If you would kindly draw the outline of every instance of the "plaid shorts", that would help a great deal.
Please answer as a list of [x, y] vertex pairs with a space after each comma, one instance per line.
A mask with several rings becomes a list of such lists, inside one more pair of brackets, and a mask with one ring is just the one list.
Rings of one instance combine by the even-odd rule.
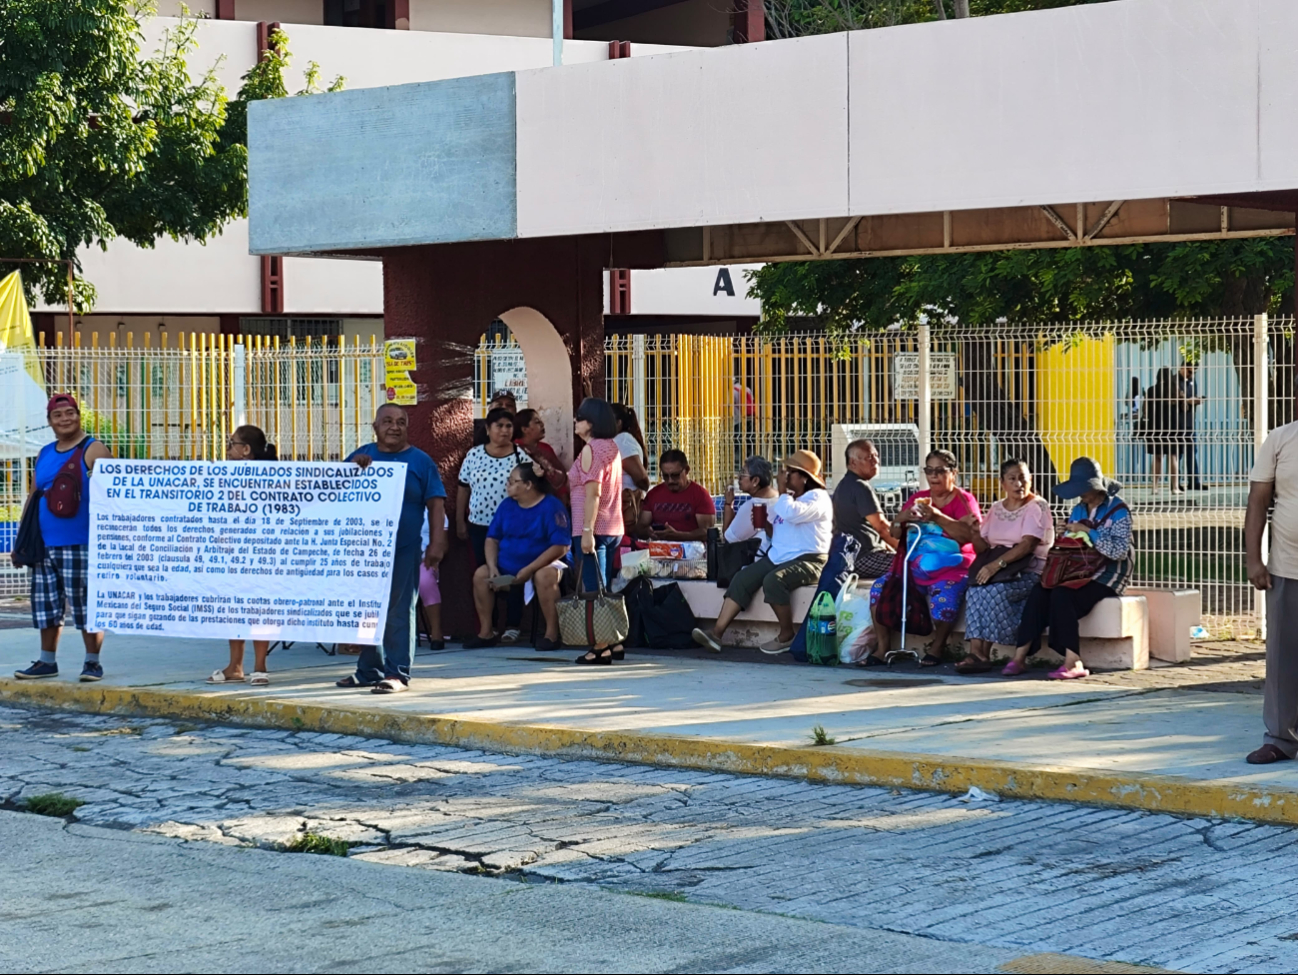
[[42, 629], [63, 625], [66, 602], [71, 604], [73, 620], [78, 629], [86, 630], [89, 564], [89, 545], [74, 545], [47, 548], [44, 561], [32, 569], [31, 584], [31, 601], [34, 628]]

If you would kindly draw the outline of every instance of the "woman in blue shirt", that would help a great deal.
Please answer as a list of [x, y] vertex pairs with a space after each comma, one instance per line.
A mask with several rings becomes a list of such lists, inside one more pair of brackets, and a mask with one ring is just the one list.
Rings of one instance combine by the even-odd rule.
[[506, 486], [507, 496], [499, 505], [488, 529], [484, 547], [485, 564], [476, 569], [473, 579], [474, 599], [480, 625], [479, 633], [463, 642], [465, 648], [490, 646], [496, 643], [493, 621], [495, 594], [512, 586], [525, 585], [525, 601], [530, 601], [534, 589], [545, 623], [545, 634], [537, 639], [537, 650], [554, 650], [560, 646], [557, 606], [562, 568], [558, 565], [571, 545], [571, 525], [566, 507], [552, 495], [550, 483], [533, 464], [520, 464], [509, 474]]
[[[80, 681], [98, 681], [103, 675], [100, 658], [104, 634], [86, 629], [89, 568], [89, 477], [96, 460], [112, 456], [106, 446], [83, 431], [78, 403], [71, 394], [61, 393], [51, 397], [47, 405], [47, 420], [57, 440], [42, 447], [35, 464], [35, 488], [41, 492], [40, 498], [30, 497], [27, 504], [37, 503], [41, 533], [46, 549], [45, 560], [31, 571], [31, 601], [34, 625], [41, 633], [40, 658], [14, 675], [20, 679], [37, 679], [58, 676], [56, 654], [65, 614], [65, 603], [71, 606], [74, 625], [81, 630], [86, 654]], [[60, 474], [80, 454], [74, 477], [65, 477], [56, 485]], [[50, 496], [55, 496], [55, 510], [50, 509]]]

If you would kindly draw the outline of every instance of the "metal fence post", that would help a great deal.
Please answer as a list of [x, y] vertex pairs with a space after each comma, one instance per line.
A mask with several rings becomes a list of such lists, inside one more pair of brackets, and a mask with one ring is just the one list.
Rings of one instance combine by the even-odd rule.
[[647, 388], [645, 350], [646, 344], [645, 335], [641, 334], [632, 335], [632, 362], [631, 366], [633, 407], [643, 430], [648, 426], [648, 419], [646, 411], [647, 403]]
[[247, 424], [246, 376], [247, 362], [246, 348], [241, 339], [235, 342], [233, 353], [232, 386], [232, 407], [231, 414], [234, 421], [234, 428]]
[[920, 453], [919, 458], [920, 466], [923, 466], [932, 448], [931, 433], [932, 400], [930, 367], [931, 353], [931, 334], [929, 325], [922, 324], [918, 326], [917, 344], [918, 348], [917, 405], [917, 422]]
[[[1261, 314], [1254, 317], [1253, 358], [1254, 377], [1253, 400], [1253, 425], [1255, 454], [1262, 445], [1268, 433], [1269, 417], [1268, 315]], [[1266, 639], [1266, 591], [1253, 589], [1253, 605], [1256, 631], [1259, 639]], [[1269, 531], [1264, 531], [1262, 542], [1262, 556], [1265, 561], [1268, 556]]]

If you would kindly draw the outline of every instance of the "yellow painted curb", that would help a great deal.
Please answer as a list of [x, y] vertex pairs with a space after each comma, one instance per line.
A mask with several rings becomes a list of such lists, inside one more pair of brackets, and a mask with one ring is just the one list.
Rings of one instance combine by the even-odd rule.
[[1092, 770], [843, 747], [790, 747], [633, 732], [596, 732], [539, 725], [518, 725], [368, 709], [344, 704], [319, 705], [280, 700], [267, 696], [243, 697], [107, 685], [0, 679], [0, 700], [95, 713], [133, 714], [302, 731], [322, 732], [504, 752], [635, 763], [732, 773], [798, 778], [820, 782], [872, 785], [963, 794], [972, 785], [1001, 796], [1094, 804], [1206, 818], [1236, 818], [1287, 825], [1298, 825], [1298, 791], [1204, 781], [1155, 774], [1123, 775]]

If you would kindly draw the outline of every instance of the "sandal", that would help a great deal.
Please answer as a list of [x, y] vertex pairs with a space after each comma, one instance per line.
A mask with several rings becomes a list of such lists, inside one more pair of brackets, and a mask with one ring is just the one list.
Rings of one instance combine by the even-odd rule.
[[891, 665], [885, 660], [872, 653], [866, 656], [860, 665], [864, 667], [887, 667]]
[[615, 661], [621, 661], [625, 659], [625, 648], [620, 644], [612, 648], [611, 655], [611, 659]]
[[1247, 755], [1246, 762], [1250, 764], [1270, 764], [1280, 761], [1292, 760], [1290, 756], [1283, 752], [1274, 744], [1266, 743]]
[[230, 678], [225, 675], [223, 670], [217, 669], [206, 679], [206, 683], [211, 684], [236, 683], [242, 683], [246, 678], [242, 677], [238, 678]]
[[519, 641], [521, 634], [519, 628], [507, 628], [501, 635], [499, 639], [500, 643], [507, 645], [511, 645], [515, 644]]
[[1028, 669], [1026, 664], [1015, 659], [1011, 659], [1004, 667], [1000, 674], [1005, 677], [1015, 677], [1024, 674]]
[[612, 651], [607, 648], [597, 651], [592, 649], [579, 658], [576, 658], [575, 663], [585, 665], [610, 665], [613, 661]]
[[941, 657], [930, 652], [926, 652], [919, 662], [919, 666], [923, 668], [931, 668], [941, 666], [944, 662]]
[[385, 678], [374, 685], [370, 692], [374, 694], [387, 694], [400, 692], [408, 690], [407, 683], [398, 678]]
[[956, 674], [978, 674], [990, 672], [994, 665], [990, 659], [979, 657], [971, 653], [955, 665]]
[[349, 675], [335, 682], [336, 687], [349, 689], [369, 687], [374, 687], [377, 682], [364, 682], [360, 681], [353, 675]]
[[251, 674], [248, 678], [249, 685], [254, 686], [267, 686], [270, 682], [268, 673], [258, 671]]

